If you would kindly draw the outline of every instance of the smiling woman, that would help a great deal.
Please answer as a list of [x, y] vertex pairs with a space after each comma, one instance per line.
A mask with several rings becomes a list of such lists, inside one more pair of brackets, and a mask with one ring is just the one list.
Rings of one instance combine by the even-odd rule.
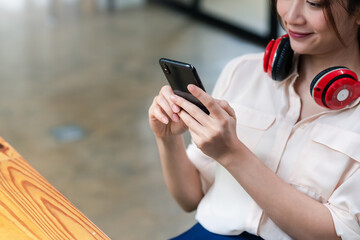
[[[290, 36], [291, 45], [294, 51], [300, 54], [325, 54], [333, 49], [339, 49], [341, 44], [347, 46], [350, 44], [356, 44], [357, 35], [353, 34], [353, 33], [358, 31], [358, 26], [356, 22], [357, 17], [344, 7], [342, 1], [336, 1], [330, 5], [329, 1], [320, 2], [320, 1], [313, 2], [309, 1], [294, 1], [278, 0], [276, 4], [284, 29], [288, 32]], [[341, 25], [341, 29], [337, 27]], [[328, 28], [330, 24], [332, 27]]]
[[[269, 240], [288, 239], [360, 239], [360, 189], [358, 184], [360, 180], [360, 126], [358, 120], [360, 116], [360, 84], [357, 77], [360, 73], [359, 27], [360, 23], [360, 2], [353, 0], [272, 0], [287, 34], [270, 43], [264, 54], [251, 54], [236, 58], [225, 67], [211, 96], [193, 85], [189, 85], [188, 90], [210, 111], [209, 116], [186, 100], [176, 95], [169, 86], [164, 86], [154, 100], [149, 110], [149, 121], [158, 145], [165, 181], [174, 198], [185, 211], [197, 210], [196, 218], [199, 223], [187, 232], [173, 239], [265, 239]], [[188, 130], [193, 141], [186, 150], [182, 134]]]
[[[327, 0], [315, 0], [311, 1], [306, 1], [307, 4], [316, 9], [321, 10], [325, 13], [325, 17], [328, 25], [330, 25], [340, 41], [344, 43], [343, 37], [342, 36], [339, 32], [337, 25], [340, 23], [336, 24], [335, 18], [333, 12], [334, 11], [338, 10], [343, 11], [343, 10], [347, 12], [349, 17], [354, 17], [356, 18], [357, 11], [360, 4], [359, 1], [353, 0], [346, 1], [340, 0], [333, 0], [335, 1]], [[272, 4], [276, 6], [278, 1], [282, 1], [280, 0], [271, 0]], [[359, 45], [360, 43], [360, 29], [358, 29], [358, 33]], [[330, 3], [335, 2], [335, 5]]]

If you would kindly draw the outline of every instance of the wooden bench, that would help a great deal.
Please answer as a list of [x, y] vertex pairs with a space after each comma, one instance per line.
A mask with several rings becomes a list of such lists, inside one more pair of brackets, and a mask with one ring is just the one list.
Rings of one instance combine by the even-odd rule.
[[6, 142], [0, 137], [0, 239], [12, 240], [55, 239], [61, 240], [66, 239], [77, 239], [81, 240], [98, 239], [110, 239], [76, 208], [58, 191], [34, 169], [26, 162], [24, 158], [20, 155]]

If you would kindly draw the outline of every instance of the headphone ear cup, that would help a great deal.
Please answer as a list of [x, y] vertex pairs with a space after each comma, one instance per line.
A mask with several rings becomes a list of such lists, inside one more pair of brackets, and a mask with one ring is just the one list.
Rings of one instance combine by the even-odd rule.
[[331, 67], [326, 69], [322, 71], [314, 77], [314, 78], [311, 83], [310, 88], [310, 93], [313, 98], [314, 96], [314, 94], [315, 88], [320, 80], [328, 73], [334, 70], [339, 69], [344, 67], [335, 66], [337, 67]]
[[263, 69], [265, 73], [268, 73], [268, 69], [270, 63], [271, 65], [270, 60], [273, 49], [275, 41], [275, 40], [272, 39], [268, 44], [265, 50], [264, 54], [263, 65]]
[[359, 85], [358, 79], [356, 73], [345, 67], [340, 66], [336, 66], [324, 70], [318, 74], [316, 76], [311, 83], [310, 88], [310, 93], [313, 98], [318, 105], [334, 110], [343, 108], [350, 104], [354, 100], [359, 97], [358, 91]]
[[293, 50], [291, 48], [290, 41], [288, 37], [283, 37], [280, 42], [276, 53], [273, 62], [272, 72], [271, 75], [272, 79], [276, 80], [277, 81], [281, 81], [285, 79], [289, 74], [292, 67], [293, 58], [294, 54]]

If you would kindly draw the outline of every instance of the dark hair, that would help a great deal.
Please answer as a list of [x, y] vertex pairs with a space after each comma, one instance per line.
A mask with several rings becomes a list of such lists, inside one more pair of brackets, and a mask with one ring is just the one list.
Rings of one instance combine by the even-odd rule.
[[[331, 26], [340, 41], [345, 45], [343, 40], [337, 28], [331, 8], [331, 3], [334, 1], [338, 1], [343, 8], [348, 12], [349, 16], [357, 14], [359, 14], [358, 9], [360, 9], [360, 1], [358, 0], [349, 0], [345, 1], [339, 0], [322, 0], [321, 3], [323, 5], [326, 18], [328, 22]], [[360, 45], [360, 28], [358, 28], [358, 37], [359, 47]], [[271, 4], [276, 7], [277, 0], [271, 0]]]

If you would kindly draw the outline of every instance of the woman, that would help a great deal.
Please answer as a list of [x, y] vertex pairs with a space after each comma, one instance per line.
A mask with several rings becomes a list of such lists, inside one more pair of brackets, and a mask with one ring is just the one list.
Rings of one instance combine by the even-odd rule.
[[[278, 14], [289, 37], [291, 47], [295, 54], [290, 72], [282, 82], [272, 81], [263, 70], [263, 56], [258, 54], [236, 58], [225, 67], [216, 85], [212, 97], [193, 85], [188, 86], [189, 91], [209, 109], [209, 116], [190, 103], [174, 94], [169, 86], [163, 87], [149, 109], [149, 123], [155, 134], [159, 150], [165, 181], [172, 195], [185, 211], [197, 210], [196, 218], [199, 223], [194, 228], [177, 239], [210, 239], [209, 235], [215, 239], [297, 239], [360, 239], [360, 115], [359, 98], [340, 110], [331, 110], [318, 105], [309, 93], [309, 86], [314, 87], [313, 78], [324, 69], [333, 66], [345, 66], [360, 75], [360, 53], [359, 46], [360, 4], [358, 0], [275, 0]], [[186, 151], [182, 135], [188, 129], [193, 142]]]

